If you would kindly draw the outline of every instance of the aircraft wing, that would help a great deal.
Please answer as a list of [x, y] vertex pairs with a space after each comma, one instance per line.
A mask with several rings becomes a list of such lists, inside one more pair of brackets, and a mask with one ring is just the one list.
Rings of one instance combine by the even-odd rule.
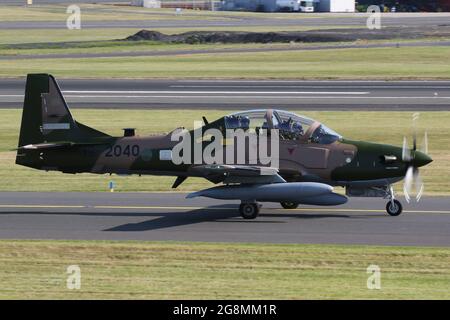
[[272, 167], [237, 165], [199, 165], [191, 168], [192, 171], [199, 173], [207, 179], [213, 182], [234, 183], [260, 184], [275, 183], [282, 183], [286, 182], [278, 173], [278, 169]]

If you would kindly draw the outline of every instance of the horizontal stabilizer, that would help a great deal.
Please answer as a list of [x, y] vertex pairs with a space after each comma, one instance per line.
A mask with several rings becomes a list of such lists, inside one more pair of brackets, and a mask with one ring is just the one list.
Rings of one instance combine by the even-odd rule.
[[40, 150], [59, 149], [73, 147], [83, 146], [96, 145], [102, 145], [107, 143], [99, 142], [78, 143], [72, 142], [51, 142], [53, 143], [48, 143], [30, 144], [23, 146], [20, 147], [14, 150]]

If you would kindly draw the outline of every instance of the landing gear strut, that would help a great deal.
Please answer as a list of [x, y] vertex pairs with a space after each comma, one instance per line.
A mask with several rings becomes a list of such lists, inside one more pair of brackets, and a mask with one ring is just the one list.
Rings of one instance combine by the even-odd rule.
[[389, 201], [386, 205], [386, 209], [387, 213], [391, 216], [399, 216], [402, 212], [403, 209], [401, 204], [400, 201], [396, 200], [392, 186], [389, 186], [388, 189], [387, 193], [387, 197]]
[[280, 202], [281, 206], [285, 209], [296, 209], [299, 205], [298, 203], [290, 202]]
[[244, 219], [254, 219], [258, 216], [260, 209], [261, 205], [256, 202], [252, 203], [243, 203], [245, 202], [241, 203], [239, 207], [239, 211], [241, 215]]

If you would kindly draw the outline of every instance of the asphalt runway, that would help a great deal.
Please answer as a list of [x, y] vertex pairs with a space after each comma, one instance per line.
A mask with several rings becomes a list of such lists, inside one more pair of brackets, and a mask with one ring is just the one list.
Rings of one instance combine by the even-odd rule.
[[[147, 109], [158, 108], [221, 109], [236, 110], [260, 108], [279, 108], [291, 110], [426, 110], [450, 110], [450, 81], [336, 81], [262, 80], [173, 80], [111, 79], [107, 80], [91, 79], [57, 79], [70, 107], [77, 108], [138, 108]], [[0, 79], [0, 108], [22, 108], [25, 79]]]
[[[350, 14], [346, 13], [341, 15], [331, 14], [309, 15], [302, 19], [289, 17], [289, 13], [282, 19], [253, 16], [231, 15], [208, 20], [194, 20], [187, 14], [188, 20], [181, 15], [175, 19], [122, 20], [112, 21], [105, 20], [101, 21], [90, 21], [86, 20], [82, 21], [82, 28], [188, 28], [234, 27], [263, 26], [293, 26], [297, 27], [302, 26], [307, 27], [346, 26], [361, 27], [365, 29], [368, 15], [363, 13]], [[401, 13], [397, 14], [383, 14], [381, 22], [384, 27], [414, 27], [447, 26], [450, 24], [450, 15], [447, 13], [436, 13], [408, 14]], [[0, 21], [0, 29], [55, 29], [66, 28], [66, 21]]]
[[385, 200], [376, 198], [372, 199], [352, 198], [346, 205], [337, 207], [319, 207], [301, 206], [295, 210], [283, 210], [278, 204], [264, 204], [260, 216], [255, 220], [245, 220], [240, 217], [237, 211], [238, 202], [227, 202], [201, 198], [185, 199], [184, 193], [52, 193], [2, 192], [0, 196], [0, 239], [71, 239], [132, 240], [161, 240], [223, 242], [370, 244], [377, 245], [450, 246], [450, 197], [425, 197], [419, 204], [411, 205], [405, 204], [405, 211], [400, 217], [390, 217], [384, 212]]
[[[130, 3], [130, 1], [118, 0], [33, 0], [34, 5], [53, 4], [60, 4], [81, 3], [91, 4], [100, 3]], [[28, 1], [24, 0], [2, 0], [1, 4], [3, 5], [20, 6], [24, 5]]]
[[[82, 20], [81, 28], [188, 28], [239, 27], [258, 26], [262, 27], [275, 26], [297, 27], [301, 26], [308, 27], [337, 27], [357, 27], [366, 28], [368, 13], [312, 13], [308, 14], [296, 13], [286, 13], [283, 18], [254, 14], [246, 15], [230, 12], [223, 14], [217, 11], [212, 19], [191, 19], [199, 16], [194, 16], [187, 11], [174, 17], [175, 13], [167, 12], [159, 12], [154, 10], [140, 11], [140, 14], [148, 15], [150, 19], [125, 20], [106, 20], [98, 21]], [[381, 22], [384, 27], [425, 27], [450, 25], [450, 13], [386, 13], [381, 15]], [[62, 21], [0, 21], [0, 29], [53, 29], [66, 28], [66, 20]], [[34, 0], [35, 5], [82, 3], [122, 2], [124, 1], [95, 1], [83, 0], [79, 1], [59, 0]], [[109, 8], [99, 7], [95, 8], [84, 8], [82, 12], [99, 14], [109, 11]], [[26, 0], [18, 1], [4, 0], [1, 5], [24, 5]], [[115, 7], [113, 11], [118, 12], [131, 13], [128, 7], [121, 8]], [[151, 18], [157, 16], [156, 20]]]

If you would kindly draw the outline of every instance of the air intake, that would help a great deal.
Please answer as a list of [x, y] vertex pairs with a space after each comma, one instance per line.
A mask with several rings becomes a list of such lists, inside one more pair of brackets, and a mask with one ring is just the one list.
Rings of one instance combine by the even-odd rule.
[[124, 137], [128, 137], [135, 136], [135, 128], [126, 128], [122, 129], [124, 130]]

